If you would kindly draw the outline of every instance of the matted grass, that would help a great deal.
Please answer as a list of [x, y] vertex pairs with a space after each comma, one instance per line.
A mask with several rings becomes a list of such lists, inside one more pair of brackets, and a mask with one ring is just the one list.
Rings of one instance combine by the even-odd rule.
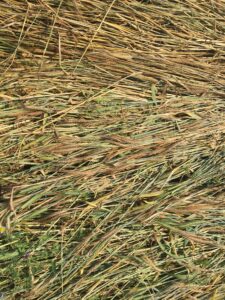
[[2, 299], [27, 299], [34, 300], [63, 299], [104, 300], [108, 299], [141, 300], [153, 299], [162, 300], [225, 300], [225, 52], [225, 0], [219, 0], [155, 0], [145, 1], [123, 0], [111, 1], [107, 0], [0, 0], [0, 208], [0, 288]]

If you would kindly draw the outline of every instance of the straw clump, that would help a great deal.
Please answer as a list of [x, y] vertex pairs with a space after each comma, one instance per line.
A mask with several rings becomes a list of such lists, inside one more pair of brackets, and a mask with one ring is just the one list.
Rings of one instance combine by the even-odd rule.
[[167, 299], [202, 299], [223, 300], [225, 293], [224, 255], [225, 245], [224, 201], [225, 165], [225, 20], [225, 1], [163, 0], [142, 1], [60, 0], [3, 0], [0, 4], [0, 219], [0, 259], [1, 273], [0, 290], [4, 299], [82, 299], [86, 300], [115, 299]]

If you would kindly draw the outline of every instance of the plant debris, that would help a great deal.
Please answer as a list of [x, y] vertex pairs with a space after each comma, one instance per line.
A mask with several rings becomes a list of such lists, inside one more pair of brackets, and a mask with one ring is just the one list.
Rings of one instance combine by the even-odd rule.
[[130, 0], [25, 0], [2, 0], [0, 4], [0, 229], [0, 291], [5, 299], [18, 299], [43, 300], [52, 299], [115, 300], [120, 299], [147, 300], [224, 299], [225, 291], [225, 196], [225, 1], [165, 0], [140, 1]]

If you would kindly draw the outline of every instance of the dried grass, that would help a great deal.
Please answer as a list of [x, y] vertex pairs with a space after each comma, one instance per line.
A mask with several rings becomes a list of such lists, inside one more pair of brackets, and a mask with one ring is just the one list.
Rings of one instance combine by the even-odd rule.
[[225, 1], [165, 0], [136, 1], [132, 0], [103, 1], [99, 0], [1, 0], [0, 7], [0, 196], [1, 239], [0, 244], [0, 288], [4, 299], [72, 299], [95, 300], [105, 299], [164, 300], [200, 299], [223, 300], [225, 293], [225, 214], [224, 195], [225, 167]]

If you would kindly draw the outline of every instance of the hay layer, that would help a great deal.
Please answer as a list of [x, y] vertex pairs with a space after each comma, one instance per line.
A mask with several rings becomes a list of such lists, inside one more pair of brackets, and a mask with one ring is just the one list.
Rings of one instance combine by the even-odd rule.
[[111, 299], [156, 300], [224, 299], [225, 291], [224, 255], [225, 245], [225, 206], [224, 202], [225, 162], [225, 1], [165, 0], [136, 1], [66, 0], [2, 0], [0, 4], [0, 202], [1, 239], [0, 244], [0, 289], [6, 299], [66, 299], [100, 300]]

